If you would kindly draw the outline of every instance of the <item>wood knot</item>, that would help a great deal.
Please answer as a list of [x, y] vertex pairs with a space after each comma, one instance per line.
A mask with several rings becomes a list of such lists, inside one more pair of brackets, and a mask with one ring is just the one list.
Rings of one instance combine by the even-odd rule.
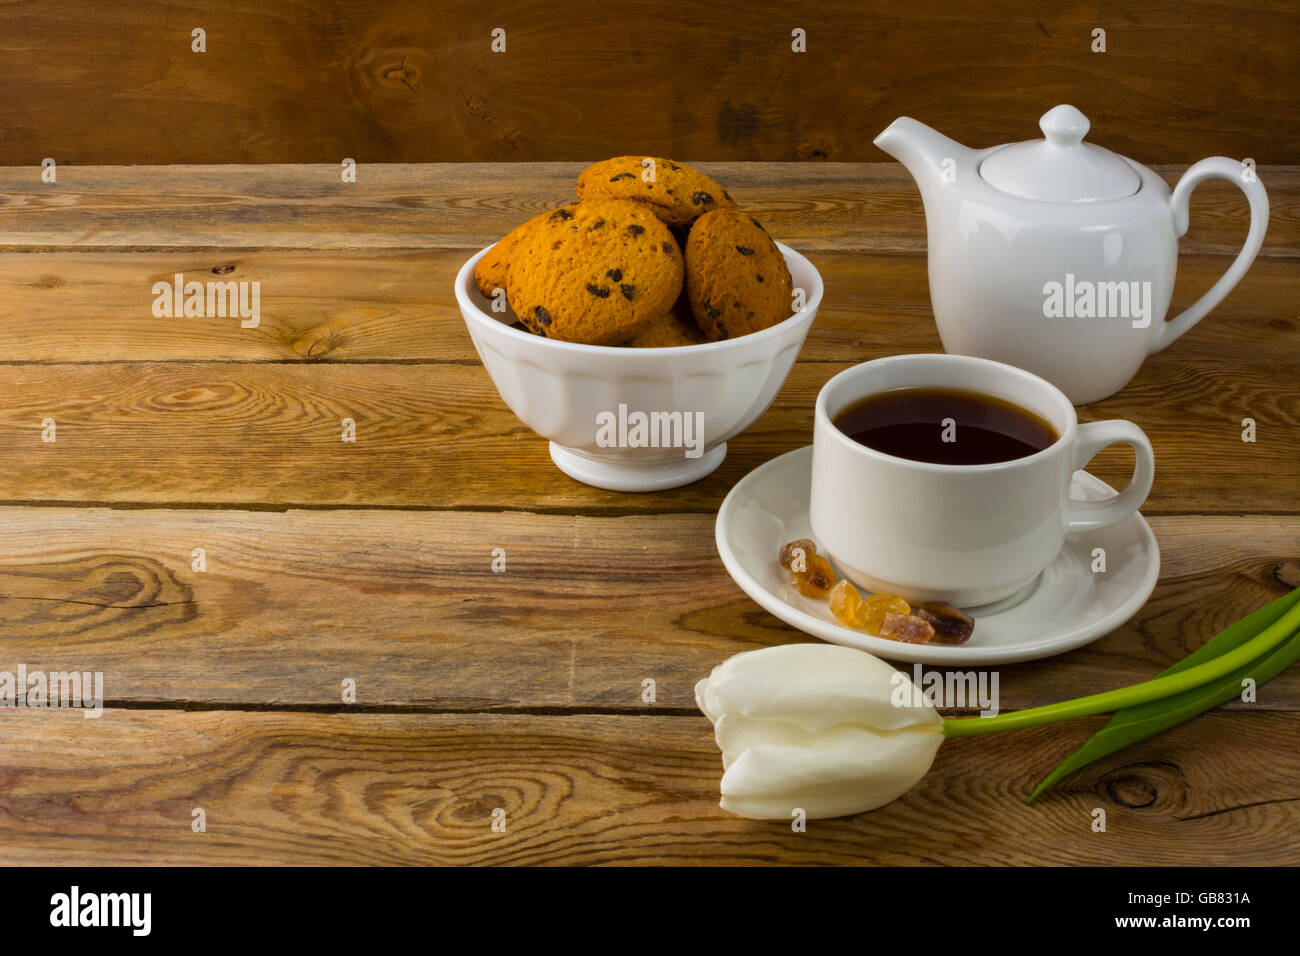
[[217, 275], [226, 275], [232, 273], [236, 267], [231, 264], [212, 267], [211, 272]]
[[530, 139], [525, 133], [519, 130], [515, 130], [505, 136], [505, 144], [512, 150], [522, 152], [527, 150], [530, 145]]
[[354, 53], [345, 66], [348, 91], [358, 109], [363, 110], [376, 128], [385, 128], [391, 131], [427, 129], [427, 119], [423, 110], [426, 98], [438, 92], [437, 67], [427, 51], [410, 44], [410, 38], [397, 30], [388, 35], [370, 38]]
[[374, 94], [390, 102], [409, 102], [424, 95], [426, 84], [424, 78], [430, 74], [431, 62], [426, 51], [419, 48], [396, 45], [385, 45], [366, 52], [357, 64], [357, 75], [363, 94]]
[[471, 823], [477, 821], [488, 820], [495, 809], [499, 807], [503, 808], [506, 801], [497, 796], [489, 795], [484, 795], [472, 801], [455, 807], [452, 815], [460, 820]]
[[131, 555], [97, 554], [85, 557], [0, 570], [0, 632], [10, 637], [39, 639], [79, 634], [92, 635], [95, 641], [107, 641], [174, 626], [194, 618], [196, 612], [191, 589], [160, 561]]
[[344, 341], [342, 333], [348, 324], [348, 318], [341, 316], [327, 321], [307, 330], [291, 343], [290, 347], [295, 354], [306, 359], [320, 359], [340, 346]]
[[420, 70], [412, 63], [408, 63], [408, 56], [403, 54], [399, 62], [388, 64], [380, 67], [379, 73], [382, 80], [387, 82], [404, 86], [412, 93], [416, 93], [416, 88], [421, 78]]
[[1285, 559], [1274, 566], [1272, 574], [1273, 578], [1289, 590], [1300, 586], [1300, 559]]
[[830, 160], [836, 148], [830, 141], [823, 138], [815, 138], [811, 140], [801, 141], [796, 147], [795, 154], [797, 159], [801, 161], [821, 161]]
[[108, 606], [131, 604], [146, 588], [145, 580], [137, 573], [137, 569], [125, 570], [106, 570], [101, 578], [79, 594], [79, 599]]
[[1106, 792], [1111, 800], [1121, 806], [1132, 808], [1142, 808], [1150, 806], [1156, 801], [1158, 794], [1156, 787], [1151, 781], [1137, 777], [1126, 776], [1106, 781]]
[[1098, 782], [1099, 795], [1106, 797], [1118, 806], [1133, 809], [1142, 809], [1159, 806], [1168, 807], [1181, 804], [1186, 788], [1186, 781], [1180, 768], [1170, 763], [1129, 764], [1105, 774]]
[[51, 276], [43, 276], [35, 282], [36, 287], [43, 289], [54, 289], [62, 287], [64, 283], [60, 277], [49, 275]]

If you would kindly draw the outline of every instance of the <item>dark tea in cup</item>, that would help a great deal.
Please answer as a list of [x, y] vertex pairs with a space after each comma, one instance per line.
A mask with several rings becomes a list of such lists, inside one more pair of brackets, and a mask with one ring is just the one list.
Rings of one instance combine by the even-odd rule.
[[974, 465], [998, 463], [1027, 457], [1053, 445], [1061, 437], [1049, 422], [1028, 409], [994, 396], [975, 391], [935, 387], [903, 387], [872, 394], [845, 407], [833, 420], [836, 428], [855, 441], [878, 452], [918, 462], [949, 465]]
[[[937, 353], [893, 356], [856, 365], [833, 376], [820, 391], [815, 407], [809, 518], [813, 540], [842, 576], [870, 592], [896, 594], [913, 603], [937, 601], [964, 608], [985, 605], [1021, 593], [1060, 555], [1068, 535], [1095, 531], [1124, 521], [1140, 507], [1150, 489], [1155, 469], [1150, 443], [1136, 426], [1126, 421], [1080, 422], [1067, 396], [1046, 380], [1013, 366], [971, 356]], [[1102, 449], [1120, 443], [1131, 446], [1135, 456], [1133, 479], [1120, 493], [1080, 500], [1071, 496], [1075, 472]]]

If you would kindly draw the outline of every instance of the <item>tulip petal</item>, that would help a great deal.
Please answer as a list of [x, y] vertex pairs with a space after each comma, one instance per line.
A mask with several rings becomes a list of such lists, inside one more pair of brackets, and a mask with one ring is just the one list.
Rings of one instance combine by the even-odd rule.
[[889, 729], [925, 724], [941, 726], [943, 720], [929, 703], [913, 701], [914, 685], [905, 673], [861, 650], [835, 645], [794, 644], [777, 646], [736, 655], [714, 669], [702, 696], [702, 710], [716, 720], [714, 715], [735, 713], [758, 719], [776, 719], [792, 723], [812, 733], [842, 723]]
[[902, 795], [926, 774], [943, 739], [943, 718], [921, 697], [908, 676], [863, 651], [829, 644], [783, 645], [740, 654], [725, 661], [695, 687], [697, 705], [713, 723], [724, 766], [721, 807], [752, 819], [789, 819], [798, 807], [811, 819], [853, 814], [876, 808]]
[[847, 726], [830, 732], [814, 747], [759, 744], [745, 749], [723, 775], [721, 807], [750, 819], [790, 819], [796, 807], [803, 809], [809, 820], [860, 813], [877, 808], [903, 795], [927, 773], [943, 739], [940, 730], [881, 734]]

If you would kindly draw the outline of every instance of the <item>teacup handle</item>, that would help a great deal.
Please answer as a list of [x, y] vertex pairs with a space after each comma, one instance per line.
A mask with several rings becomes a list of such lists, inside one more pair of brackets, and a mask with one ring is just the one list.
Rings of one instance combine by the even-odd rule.
[[1079, 424], [1072, 452], [1073, 469], [1081, 469], [1103, 448], [1116, 443], [1126, 443], [1134, 449], [1135, 463], [1133, 475], [1127, 487], [1116, 496], [1098, 501], [1067, 501], [1064, 516], [1067, 534], [1089, 531], [1110, 526], [1128, 517], [1144, 503], [1151, 489], [1154, 476], [1154, 454], [1148, 439], [1139, 427], [1125, 419]]
[[1221, 302], [1247, 271], [1262, 245], [1268, 224], [1269, 204], [1265, 189], [1253, 167], [1226, 157], [1210, 157], [1191, 166], [1175, 186], [1171, 199], [1176, 235], [1181, 238], [1189, 227], [1189, 199], [1196, 186], [1208, 179], [1223, 179], [1235, 183], [1247, 197], [1250, 210], [1250, 225], [1243, 247], [1229, 268], [1203, 296], [1176, 317], [1160, 325], [1150, 347], [1151, 353], [1162, 350], [1186, 332]]

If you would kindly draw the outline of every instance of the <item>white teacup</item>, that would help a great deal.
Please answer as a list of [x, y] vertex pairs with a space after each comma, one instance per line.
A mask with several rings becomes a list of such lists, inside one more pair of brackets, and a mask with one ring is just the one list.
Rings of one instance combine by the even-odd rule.
[[[914, 354], [871, 361], [840, 372], [823, 387], [816, 401], [810, 515], [815, 541], [845, 576], [861, 587], [921, 601], [944, 601], [964, 608], [999, 601], [1028, 586], [1059, 554], [1066, 535], [1106, 527], [1127, 518], [1144, 503], [1153, 482], [1154, 458], [1150, 442], [1137, 426], [1121, 419], [1080, 425], [1069, 398], [1045, 379], [1001, 362], [952, 354]], [[998, 463], [974, 465], [933, 464], [896, 457], [866, 447], [841, 432], [832, 420], [849, 406], [870, 395], [911, 386], [968, 390], [1003, 399], [1034, 413], [1050, 423], [1060, 438], [1051, 445], [1026, 457]], [[1128, 487], [1110, 499], [1086, 502], [1068, 498], [1072, 475], [1105, 447], [1123, 441], [1135, 450], [1135, 470]]]

